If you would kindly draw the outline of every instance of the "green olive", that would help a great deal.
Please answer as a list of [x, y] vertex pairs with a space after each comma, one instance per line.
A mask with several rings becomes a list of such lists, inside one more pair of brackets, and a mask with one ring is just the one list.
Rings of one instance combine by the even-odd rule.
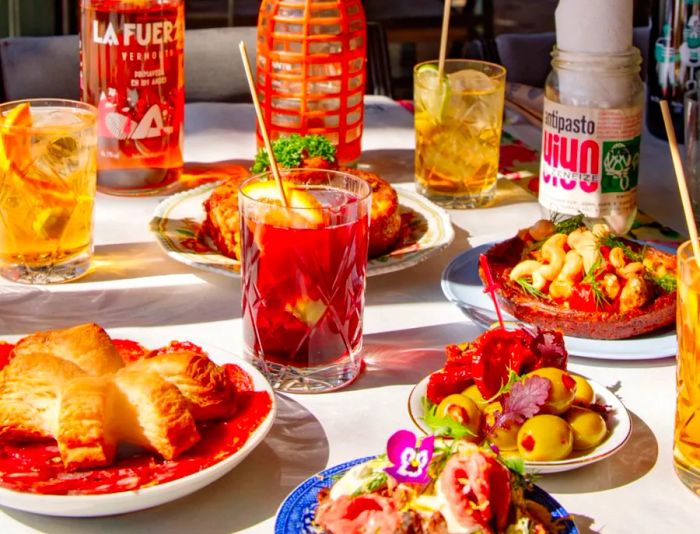
[[588, 406], [594, 402], [595, 398], [595, 394], [590, 384], [586, 379], [579, 375], [573, 374], [570, 375], [576, 383], [576, 391], [573, 403], [583, 406]]
[[535, 416], [525, 421], [518, 432], [517, 439], [518, 452], [525, 461], [552, 461], [564, 459], [571, 454], [573, 446], [573, 433], [568, 423], [558, 416], [547, 414]]
[[[504, 451], [513, 450], [517, 450], [517, 435], [521, 426], [512, 421], [503, 426], [493, 430], [488, 436], [489, 441], [495, 445], [500, 449]], [[492, 426], [495, 419], [494, 411], [502, 411], [502, 406], [500, 402], [494, 402], [487, 405], [484, 409], [482, 416], [487, 426]]]
[[564, 417], [571, 427], [573, 432], [573, 450], [580, 450], [594, 447], [600, 444], [604, 439], [607, 434], [607, 426], [602, 416], [596, 412], [583, 408], [574, 406], [566, 413]]
[[551, 387], [549, 395], [546, 402], [541, 408], [539, 413], [544, 414], [552, 414], [556, 415], [561, 414], [568, 410], [572, 404], [576, 393], [576, 382], [570, 374], [557, 368], [550, 367], [546, 367], [528, 373], [525, 377], [538, 376], [544, 378], [550, 381]]
[[488, 400], [483, 397], [476, 384], [472, 384], [464, 390], [461, 394], [472, 399], [477, 405], [482, 412], [489, 403]]
[[[436, 411], [437, 416], [443, 418], [448, 417], [456, 421], [465, 427], [472, 433], [474, 438], [478, 439], [481, 422], [481, 412], [475, 402], [470, 398], [460, 394], [453, 394], [444, 398], [439, 404]], [[470, 439], [469, 435], [464, 439]]]

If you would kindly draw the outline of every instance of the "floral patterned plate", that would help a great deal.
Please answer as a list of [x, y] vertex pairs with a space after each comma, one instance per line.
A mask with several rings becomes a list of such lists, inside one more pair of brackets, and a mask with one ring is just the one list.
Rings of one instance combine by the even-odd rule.
[[[215, 182], [173, 195], [162, 201], [155, 210], [150, 226], [162, 248], [171, 258], [196, 268], [235, 277], [240, 276], [240, 262], [222, 255], [211, 240], [201, 235], [200, 227], [205, 217], [203, 203], [219, 183]], [[402, 234], [397, 244], [391, 251], [368, 262], [368, 276], [378, 275], [410, 267], [423, 261], [433, 254], [450, 244], [455, 235], [449, 217], [445, 211], [420, 195], [407, 189], [397, 187], [402, 223]]]
[[[277, 514], [274, 534], [319, 534], [319, 530], [314, 526], [313, 521], [318, 503], [318, 494], [321, 489], [331, 487], [335, 481], [354, 465], [368, 461], [374, 457], [367, 457], [358, 459], [327, 469], [303, 482], [287, 497], [280, 507]], [[552, 519], [558, 519], [560, 527], [559, 534], [578, 534], [578, 530], [568, 513], [554, 498], [537, 486], [533, 486], [525, 491], [526, 498], [535, 502], [547, 509], [551, 515]]]

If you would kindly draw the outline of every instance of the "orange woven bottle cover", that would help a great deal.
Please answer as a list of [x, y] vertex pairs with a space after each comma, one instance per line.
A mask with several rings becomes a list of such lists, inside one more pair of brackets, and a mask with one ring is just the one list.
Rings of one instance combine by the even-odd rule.
[[360, 0], [313, 1], [309, 0], [262, 0], [258, 24], [257, 63], [257, 87], [265, 121], [272, 139], [293, 133], [325, 135], [338, 147], [337, 157], [341, 164], [353, 164], [359, 157], [364, 115], [363, 100], [365, 87], [366, 29], [364, 10]]

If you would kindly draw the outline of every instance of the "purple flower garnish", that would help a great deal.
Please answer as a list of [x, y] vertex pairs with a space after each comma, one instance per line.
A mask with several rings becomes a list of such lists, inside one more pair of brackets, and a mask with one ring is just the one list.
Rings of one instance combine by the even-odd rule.
[[399, 482], [408, 483], [425, 484], [429, 482], [428, 468], [434, 452], [434, 435], [423, 439], [419, 443], [417, 438], [410, 430], [399, 430], [390, 437], [387, 444], [387, 455], [393, 465], [384, 471]]

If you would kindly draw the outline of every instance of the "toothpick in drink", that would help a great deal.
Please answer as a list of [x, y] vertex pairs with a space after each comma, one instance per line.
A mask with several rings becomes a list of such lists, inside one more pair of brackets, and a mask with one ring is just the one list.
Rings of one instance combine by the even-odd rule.
[[289, 207], [289, 203], [287, 199], [278, 167], [272, 148], [259, 101], [251, 68], [246, 49], [245, 43], [241, 40], [239, 47], [243, 64], [257, 117], [258, 124], [269, 159], [271, 170], [277, 184], [281, 198], [284, 207]]
[[661, 100], [660, 104], [665, 127], [669, 143], [670, 150], [683, 207], [692, 247], [697, 266], [700, 268], [700, 243], [698, 239], [698, 231], [695, 222], [691, 202], [684, 170], [672, 121], [667, 100]]

